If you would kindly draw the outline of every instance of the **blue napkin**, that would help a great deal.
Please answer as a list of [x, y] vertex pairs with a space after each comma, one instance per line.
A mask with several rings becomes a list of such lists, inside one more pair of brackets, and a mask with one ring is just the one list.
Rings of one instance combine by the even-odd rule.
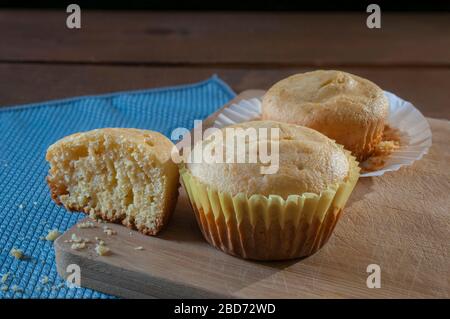
[[[46, 148], [57, 140], [72, 133], [105, 127], [131, 127], [156, 130], [170, 137], [172, 130], [178, 127], [192, 128], [194, 119], [204, 119], [236, 95], [219, 77], [214, 76], [200, 83], [164, 88], [73, 98], [20, 106], [0, 108], [0, 298], [111, 298], [111, 296], [88, 289], [67, 287], [56, 271], [54, 252], [52, 242], [40, 239], [53, 229], [64, 232], [84, 216], [80, 213], [70, 213], [52, 202], [45, 180], [48, 170], [48, 166], [45, 160]], [[20, 260], [10, 256], [10, 251], [14, 248], [22, 250], [27, 258]]]

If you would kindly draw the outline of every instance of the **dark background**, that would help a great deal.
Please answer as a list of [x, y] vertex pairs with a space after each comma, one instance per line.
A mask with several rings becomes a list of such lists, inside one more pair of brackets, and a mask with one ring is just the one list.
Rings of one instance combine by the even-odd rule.
[[86, 9], [148, 10], [218, 10], [273, 11], [365, 11], [368, 5], [372, 3], [379, 4], [383, 11], [450, 11], [450, 1], [440, 0], [417, 1], [405, 0], [381, 0], [361, 1], [347, 0], [341, 1], [321, 0], [297, 1], [281, 0], [211, 0], [207, 1], [201, 0], [160, 0], [140, 1], [134, 0], [112, 1], [82, 1], [78, 0], [64, 1], [38, 1], [0, 1], [0, 6], [7, 8], [64, 8], [71, 3], [75, 3]]

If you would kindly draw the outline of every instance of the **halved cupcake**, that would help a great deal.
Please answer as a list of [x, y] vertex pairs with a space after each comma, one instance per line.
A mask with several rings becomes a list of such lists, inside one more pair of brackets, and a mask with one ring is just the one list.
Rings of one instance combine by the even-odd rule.
[[156, 235], [168, 222], [177, 202], [179, 179], [179, 173], [177, 165], [171, 161], [171, 153], [174, 146], [170, 140], [158, 132], [128, 128], [103, 128], [74, 134], [63, 138], [49, 147], [47, 152], [46, 158], [50, 165], [47, 181], [50, 188], [52, 198], [58, 205], [63, 205], [69, 210], [84, 212], [111, 222], [121, 223], [148, 235]]
[[[189, 161], [181, 166], [182, 180], [203, 235], [210, 244], [227, 253], [249, 259], [262, 260], [278, 260], [295, 258], [312, 254], [324, 245], [330, 236], [343, 209], [359, 177], [358, 163], [344, 148], [315, 130], [300, 126], [272, 121], [256, 121], [243, 123], [222, 129], [196, 145], [193, 150], [192, 154], [206, 153], [223, 161]], [[236, 131], [240, 132], [236, 138]]]

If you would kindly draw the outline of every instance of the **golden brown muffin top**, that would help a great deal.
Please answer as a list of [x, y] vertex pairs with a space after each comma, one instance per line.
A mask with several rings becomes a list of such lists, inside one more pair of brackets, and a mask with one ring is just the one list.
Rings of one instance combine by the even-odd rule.
[[345, 121], [349, 119], [363, 123], [386, 118], [388, 113], [388, 101], [383, 92], [377, 85], [368, 80], [346, 72], [331, 70], [319, 70], [291, 76], [278, 82], [269, 89], [264, 96], [262, 106], [263, 118], [307, 125], [318, 120], [322, 122], [330, 118], [335, 122], [337, 118]]
[[[246, 139], [246, 146], [244, 150], [240, 149], [240, 154], [245, 153], [248, 159], [251, 151], [256, 149], [263, 152], [257, 143], [269, 142], [268, 151], [275, 149], [273, 142], [278, 141], [279, 151], [278, 170], [273, 174], [261, 174], [262, 161], [259, 155], [255, 163], [229, 163], [225, 160], [221, 163], [190, 163], [186, 165], [191, 174], [202, 182], [219, 191], [233, 194], [244, 193], [249, 196], [254, 194], [269, 195], [278, 195], [286, 199], [290, 195], [299, 195], [307, 192], [319, 194], [331, 186], [343, 182], [349, 172], [349, 159], [343, 149], [332, 140], [315, 130], [300, 126], [272, 121], [252, 121], [230, 126], [220, 130], [226, 136], [231, 133], [226, 128], [240, 128], [244, 130], [248, 128], [269, 128], [278, 129], [279, 137], [277, 138], [269, 133], [267, 139], [260, 137]], [[239, 153], [237, 147], [232, 147], [211, 136], [195, 145], [193, 152], [200, 148], [204, 150], [215, 150], [214, 154], [221, 150], [222, 144], [226, 155], [224, 159], [232, 157], [230, 150], [234, 149], [234, 154]], [[269, 165], [266, 161], [265, 168]]]
[[77, 133], [67, 136], [59, 140], [48, 148], [46, 159], [50, 160], [54, 152], [56, 152], [58, 147], [73, 147], [91, 142], [95, 142], [99, 138], [104, 138], [112, 137], [116, 143], [124, 143], [131, 142], [135, 143], [140, 151], [152, 157], [160, 163], [164, 163], [171, 160], [171, 156], [172, 148], [174, 145], [168, 138], [161, 134], [154, 131], [130, 128], [102, 128], [89, 131]]

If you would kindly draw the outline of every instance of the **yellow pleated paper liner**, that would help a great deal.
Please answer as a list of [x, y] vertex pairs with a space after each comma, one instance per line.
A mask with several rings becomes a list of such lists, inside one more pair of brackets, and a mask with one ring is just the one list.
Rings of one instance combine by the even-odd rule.
[[277, 260], [295, 258], [309, 255], [315, 252], [327, 242], [346, 203], [359, 177], [359, 171], [358, 164], [353, 157], [349, 156], [350, 166], [350, 174], [343, 183], [331, 187], [319, 195], [310, 193], [305, 193], [301, 195], [291, 195], [285, 200], [277, 195], [252, 195], [248, 197], [242, 193], [232, 196], [227, 193], [219, 192], [198, 181], [182, 164], [180, 169], [183, 183], [201, 230], [206, 240], [212, 245], [227, 253], [249, 259], [262, 260]]

